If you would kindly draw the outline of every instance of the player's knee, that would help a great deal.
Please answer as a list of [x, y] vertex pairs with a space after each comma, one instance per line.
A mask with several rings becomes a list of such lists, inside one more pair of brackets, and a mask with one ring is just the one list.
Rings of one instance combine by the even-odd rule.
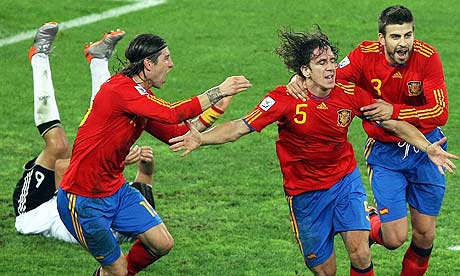
[[433, 244], [433, 242], [435, 238], [435, 232], [433, 231], [420, 232], [413, 230], [412, 236], [412, 240], [418, 245], [419, 245], [422, 247], [427, 247]]
[[384, 244], [385, 248], [389, 249], [390, 250], [394, 250], [398, 248], [403, 245], [406, 240], [407, 239], [401, 240], [403, 239], [390, 239], [388, 240], [384, 240]]
[[370, 267], [369, 266], [371, 262], [371, 257], [370, 250], [368, 246], [362, 246], [356, 248], [350, 249], [348, 253], [349, 253], [350, 260], [354, 267], [361, 269], [366, 269], [364, 268]]
[[54, 154], [57, 158], [61, 158], [61, 159], [70, 157], [69, 156], [69, 154], [70, 146], [68, 141], [67, 138], [55, 137], [57, 138], [47, 139], [46, 144], [46, 148]]
[[154, 253], [159, 256], [163, 256], [168, 254], [172, 249], [174, 246], [174, 240], [172, 236], [171, 235], [167, 235], [162, 241], [162, 242], [155, 246]]
[[392, 250], [394, 250], [398, 248], [405, 243], [408, 237], [408, 235], [407, 231], [384, 231], [383, 234], [384, 245], [387, 249]]

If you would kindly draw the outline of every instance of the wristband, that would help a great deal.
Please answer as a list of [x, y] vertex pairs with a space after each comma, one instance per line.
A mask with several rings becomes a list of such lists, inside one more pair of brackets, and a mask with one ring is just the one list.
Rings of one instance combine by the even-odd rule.
[[199, 117], [199, 119], [206, 127], [210, 127], [217, 119], [221, 117], [224, 112], [224, 111], [215, 106], [211, 106], [211, 108], [209, 108], [202, 113]]

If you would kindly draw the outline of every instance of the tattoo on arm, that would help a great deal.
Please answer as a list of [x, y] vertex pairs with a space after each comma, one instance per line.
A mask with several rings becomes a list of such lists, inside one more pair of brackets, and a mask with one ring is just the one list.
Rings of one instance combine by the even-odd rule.
[[218, 86], [217, 86], [210, 89], [205, 92], [208, 97], [209, 100], [212, 105], [214, 105], [224, 97]]

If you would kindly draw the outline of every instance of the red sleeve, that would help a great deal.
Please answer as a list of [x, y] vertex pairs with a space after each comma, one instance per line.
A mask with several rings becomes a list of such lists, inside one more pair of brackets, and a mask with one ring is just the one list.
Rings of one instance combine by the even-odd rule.
[[174, 137], [180, 136], [184, 134], [188, 131], [189, 131], [188, 127], [183, 123], [177, 124], [171, 124], [165, 123], [158, 121], [153, 120], [149, 120], [146, 125], [145, 127], [145, 131], [146, 131], [153, 136], [165, 143], [168, 143], [169, 140]]
[[446, 124], [448, 117], [448, 99], [447, 92], [442, 65], [439, 55], [436, 51], [434, 54], [430, 56], [428, 63], [424, 64], [423, 72], [422, 87], [426, 102], [424, 105], [417, 106], [413, 106], [405, 104], [393, 104], [394, 110], [392, 118], [395, 119], [404, 120], [416, 126], [428, 129], [444, 125]]
[[338, 67], [336, 79], [341, 79], [356, 83], [357, 83], [362, 73], [362, 53], [359, 47], [353, 50], [345, 57], [342, 60], [339, 64]]
[[282, 101], [284, 100], [278, 95], [282, 94], [286, 94], [286, 86], [280, 86], [268, 93], [260, 103], [249, 113], [242, 119], [249, 127], [251, 131], [255, 131], [260, 132], [264, 128], [272, 123], [282, 119], [284, 114], [288, 107], [287, 103]]
[[180, 123], [187, 119], [195, 117], [203, 112], [197, 96], [184, 100], [172, 103], [166, 101], [153, 95], [150, 91], [147, 91], [138, 85], [134, 86], [128, 85], [129, 86], [124, 88], [115, 90], [117, 95], [115, 101], [118, 101], [118, 104], [120, 111], [145, 117], [149, 119], [172, 124]]

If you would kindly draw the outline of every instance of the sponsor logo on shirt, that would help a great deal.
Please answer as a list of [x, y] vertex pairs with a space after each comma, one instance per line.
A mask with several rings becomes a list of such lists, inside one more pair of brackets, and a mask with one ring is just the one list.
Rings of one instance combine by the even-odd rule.
[[136, 85], [135, 88], [139, 93], [141, 95], [148, 95], [148, 92], [140, 85]]
[[349, 60], [348, 56], [345, 56], [339, 64], [339, 68], [342, 68], [350, 64], [350, 60]]
[[408, 92], [409, 96], [416, 96], [420, 95], [423, 91], [422, 85], [421, 81], [410, 81], [407, 83], [408, 87]]
[[268, 96], [259, 104], [259, 106], [260, 108], [265, 111], [269, 110], [275, 103], [275, 100]]
[[338, 113], [337, 123], [338, 121], [337, 125], [342, 127], [346, 127], [350, 124], [351, 120], [351, 110], [343, 109], [336, 112]]

